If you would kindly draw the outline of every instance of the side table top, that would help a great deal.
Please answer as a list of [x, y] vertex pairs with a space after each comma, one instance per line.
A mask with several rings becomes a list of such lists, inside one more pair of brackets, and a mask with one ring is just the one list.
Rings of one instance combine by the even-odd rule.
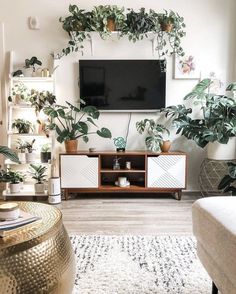
[[42, 218], [40, 222], [32, 226], [32, 228], [28, 228], [20, 230], [16, 234], [5, 237], [0, 239], [0, 258], [5, 248], [9, 250], [14, 248], [14, 251], [18, 246], [19, 250], [32, 247], [40, 243], [44, 240], [50, 238], [54, 233], [57, 228], [62, 225], [62, 214], [60, 210], [55, 207], [46, 204], [31, 202], [18, 202], [20, 209]]

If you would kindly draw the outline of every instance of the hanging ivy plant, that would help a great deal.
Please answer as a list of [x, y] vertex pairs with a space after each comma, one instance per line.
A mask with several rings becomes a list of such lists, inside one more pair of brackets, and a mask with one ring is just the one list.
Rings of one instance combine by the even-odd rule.
[[99, 32], [101, 37], [104, 38], [110, 35], [111, 31], [116, 30], [120, 36], [126, 36], [127, 34], [129, 40], [135, 42], [144, 38], [148, 37], [148, 32], [151, 32], [156, 35], [157, 43], [156, 49], [160, 58], [165, 58], [165, 56], [175, 53], [180, 56], [184, 56], [184, 51], [181, 45], [181, 40], [185, 35], [184, 27], [185, 28], [184, 18], [173, 11], [164, 10], [164, 13], [158, 13], [151, 9], [147, 12], [143, 7], [137, 12], [131, 8], [127, 9], [127, 14], [124, 13], [124, 8], [113, 5], [103, 5], [95, 6], [91, 12], [87, 12], [83, 9], [79, 9], [77, 5], [70, 5], [69, 8], [70, 15], [64, 18], [60, 17], [59, 21], [62, 23], [62, 27], [69, 35], [70, 39], [68, 42], [68, 46], [62, 50], [61, 54], [56, 56], [60, 58], [73, 52], [82, 51], [84, 47], [83, 44], [84, 40], [91, 38], [89, 32], [94, 31]]

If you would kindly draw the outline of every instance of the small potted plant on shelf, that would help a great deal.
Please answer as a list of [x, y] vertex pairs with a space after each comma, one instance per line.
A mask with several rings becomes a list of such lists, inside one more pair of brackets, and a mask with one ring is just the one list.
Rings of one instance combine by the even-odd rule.
[[126, 16], [125, 25], [123, 29], [122, 30], [122, 34], [124, 34], [128, 36], [129, 40], [135, 42], [138, 40], [142, 40], [146, 35], [147, 38], [147, 33], [150, 32], [157, 32], [158, 30], [159, 24], [157, 20], [157, 15], [154, 10], [150, 10], [150, 13], [146, 12], [145, 8], [141, 8], [139, 12], [136, 12], [132, 9], [128, 9], [128, 12]]
[[[166, 12], [159, 14], [158, 15], [158, 19], [161, 29], [158, 34], [157, 37], [157, 49], [161, 58], [161, 56], [163, 57], [168, 54], [172, 55], [174, 53], [180, 56], [184, 56], [184, 51], [182, 47], [181, 46], [181, 39], [187, 34], [184, 30], [186, 26], [184, 22], [184, 18], [182, 17], [177, 13], [171, 10], [170, 12], [163, 10]], [[169, 47], [167, 50], [166, 47], [169, 43]], [[165, 38], [165, 34], [168, 34], [167, 38]]]
[[33, 146], [35, 142], [35, 140], [34, 138], [31, 142], [27, 141], [25, 143], [25, 147], [28, 152], [25, 155], [26, 159], [26, 163], [31, 163], [35, 161], [36, 155], [33, 151], [36, 149], [33, 149]]
[[45, 144], [42, 146], [40, 156], [42, 164], [43, 163], [48, 163], [51, 159], [51, 145], [47, 143], [48, 144]]
[[9, 96], [8, 99], [9, 102], [12, 102], [16, 104], [28, 104], [30, 96], [30, 90], [21, 82], [20, 82], [16, 84], [12, 87], [12, 96]]
[[27, 134], [31, 132], [29, 131], [34, 131], [34, 129], [32, 123], [30, 121], [23, 119], [15, 119], [13, 123], [12, 124], [12, 128], [16, 128], [19, 134]]
[[48, 91], [38, 91], [34, 89], [31, 90], [31, 94], [29, 100], [29, 101], [35, 109], [37, 115], [44, 107], [55, 104], [56, 102], [56, 96], [52, 93]]
[[[184, 105], [170, 106], [160, 111], [166, 112], [166, 117], [170, 116], [173, 120], [173, 124], [177, 127], [177, 134], [180, 134], [191, 140], [194, 140], [196, 144], [202, 148], [207, 146], [208, 158], [219, 160], [229, 160], [235, 158], [235, 151], [236, 121], [236, 102], [233, 97], [211, 93], [210, 88], [212, 82], [211, 79], [204, 79], [194, 87], [192, 91], [184, 97], [184, 100], [192, 100], [195, 108], [201, 111], [197, 118], [193, 118], [192, 114], [193, 110], [192, 108], [188, 108]], [[226, 91], [236, 91], [236, 83], [232, 83], [227, 87]]]
[[36, 183], [34, 185], [35, 189], [35, 193], [39, 194], [40, 193], [44, 193], [45, 189], [45, 187], [44, 183], [46, 179], [47, 175], [46, 174], [47, 167], [46, 166], [30, 164], [30, 168], [29, 172], [31, 175], [33, 177], [31, 178], [36, 180]]
[[3, 170], [0, 170], [0, 182], [10, 183], [9, 188], [10, 186], [10, 192], [13, 193], [19, 193], [21, 188], [24, 177], [22, 173], [18, 171], [13, 171], [9, 169], [7, 171]]
[[70, 15], [64, 18], [60, 17], [59, 20], [62, 24], [62, 28], [68, 33], [70, 39], [68, 43], [68, 46], [62, 50], [62, 53], [57, 55], [59, 58], [72, 52], [76, 52], [79, 50], [83, 48], [83, 41], [90, 38], [89, 32], [92, 30], [91, 25], [91, 20], [92, 14], [91, 12], [87, 12], [82, 9], [79, 9], [77, 5], [69, 5], [69, 9]]
[[[152, 119], [145, 119], [140, 121], [136, 122], [136, 126], [137, 130], [140, 134], [144, 133], [145, 131], [147, 132], [147, 136], [145, 139], [145, 143], [148, 149], [154, 152], [156, 152], [160, 151], [162, 145], [164, 140], [163, 139], [163, 134], [165, 133], [170, 134], [169, 130], [163, 125], [156, 122]], [[168, 148], [163, 151], [168, 152]]]
[[93, 8], [92, 13], [92, 17], [91, 26], [94, 30], [99, 32], [102, 38], [104, 38], [109, 35], [113, 31], [120, 31], [124, 28], [125, 20], [124, 7], [119, 8], [118, 6], [114, 5], [100, 5]]
[[85, 104], [81, 98], [80, 107], [75, 106], [68, 102], [66, 102], [67, 106], [57, 105], [49, 106], [44, 108], [45, 114], [51, 118], [51, 123], [47, 126], [51, 130], [55, 130], [57, 135], [57, 141], [61, 143], [65, 141], [66, 152], [73, 152], [77, 151], [78, 142], [77, 139], [82, 138], [84, 142], [88, 143], [89, 139], [89, 135], [96, 134], [104, 138], [111, 138], [111, 134], [110, 130], [104, 127], [96, 131], [89, 130], [89, 126], [97, 127], [94, 120], [98, 120], [100, 113], [96, 107], [92, 106], [83, 106]]
[[16, 144], [16, 149], [19, 150], [18, 154], [17, 154], [19, 158], [19, 159], [21, 162], [25, 162], [26, 160], [25, 154], [26, 146], [25, 142], [23, 140], [19, 139], [17, 139]]
[[36, 65], [42, 66], [42, 62], [36, 57], [34, 56], [29, 59], [25, 59], [24, 72], [23, 72], [25, 76], [36, 76]]

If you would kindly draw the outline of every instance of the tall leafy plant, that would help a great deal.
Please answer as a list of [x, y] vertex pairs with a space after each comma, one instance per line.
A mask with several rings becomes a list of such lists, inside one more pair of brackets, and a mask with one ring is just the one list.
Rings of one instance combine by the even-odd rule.
[[[234, 137], [236, 134], [236, 101], [232, 97], [224, 95], [211, 94], [209, 88], [212, 82], [210, 79], [204, 79], [194, 87], [192, 91], [184, 97], [184, 100], [191, 100], [194, 106], [194, 107], [199, 106], [201, 111], [200, 117], [193, 119], [191, 114], [194, 109], [190, 108], [187, 109], [185, 105], [171, 106], [161, 110], [161, 111], [166, 113], [166, 117], [170, 116], [173, 120], [174, 125], [177, 127], [177, 134], [181, 134], [187, 138], [195, 141], [197, 145], [203, 148], [210, 142], [218, 141], [219, 143], [226, 144], [230, 137]], [[226, 91], [236, 91], [236, 83], [232, 83], [227, 87]]]
[[50, 130], [55, 130], [57, 135], [57, 141], [61, 143], [67, 140], [75, 140], [81, 138], [87, 143], [91, 134], [96, 134], [104, 138], [111, 138], [111, 134], [110, 130], [104, 127], [95, 131], [90, 131], [89, 126], [93, 126], [98, 128], [95, 122], [99, 117], [100, 113], [95, 106], [83, 106], [85, 105], [83, 101], [81, 101], [81, 107], [77, 107], [66, 101], [67, 106], [57, 105], [49, 106], [44, 108], [44, 113], [51, 118], [51, 122], [48, 126]]

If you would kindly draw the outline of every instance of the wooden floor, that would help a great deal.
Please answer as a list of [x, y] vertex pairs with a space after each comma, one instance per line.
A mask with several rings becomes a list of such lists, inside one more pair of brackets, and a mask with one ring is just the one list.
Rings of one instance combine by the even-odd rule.
[[192, 195], [190, 196], [184, 194], [181, 201], [174, 200], [171, 196], [155, 197], [146, 194], [142, 197], [131, 197], [130, 195], [118, 196], [87, 196], [79, 197], [62, 202], [58, 207], [62, 210], [63, 214], [64, 223], [69, 233], [82, 234], [107, 234], [111, 235], [132, 234], [150, 235], [163, 234], [169, 234], [188, 235], [192, 234], [191, 204], [200, 197]]

